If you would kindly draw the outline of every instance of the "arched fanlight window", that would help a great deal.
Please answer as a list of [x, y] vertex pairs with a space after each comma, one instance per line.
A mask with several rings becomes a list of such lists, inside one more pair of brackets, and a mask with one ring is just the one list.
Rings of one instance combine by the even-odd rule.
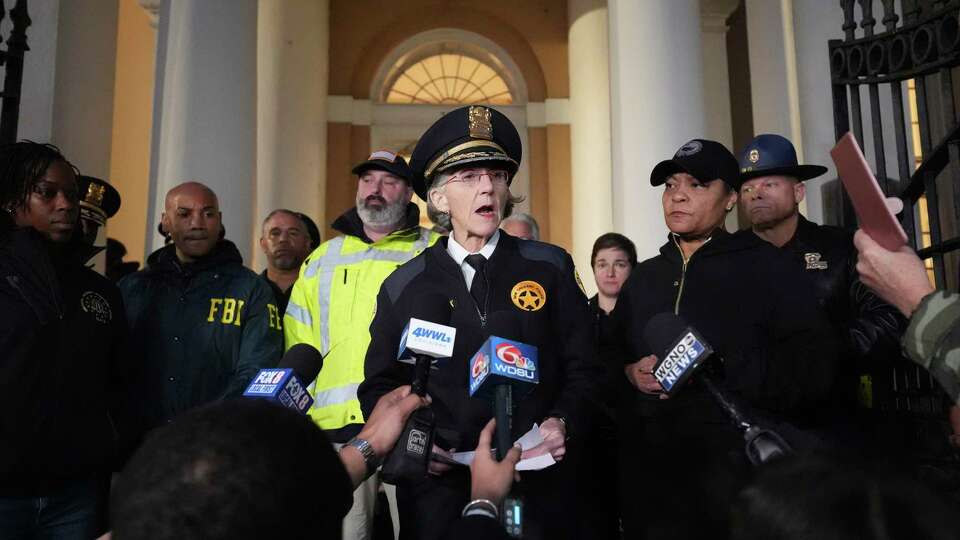
[[504, 67], [491, 55], [460, 43], [443, 43], [430, 45], [407, 55], [396, 64], [387, 78], [381, 98], [386, 103], [409, 104], [453, 105], [482, 103], [496, 105], [514, 104], [515, 98]]

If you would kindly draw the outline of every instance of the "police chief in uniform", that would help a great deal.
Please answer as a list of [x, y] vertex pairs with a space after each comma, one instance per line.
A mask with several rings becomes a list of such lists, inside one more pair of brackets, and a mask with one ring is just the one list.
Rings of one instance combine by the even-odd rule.
[[[486, 107], [472, 105], [449, 112], [426, 131], [411, 156], [414, 188], [452, 233], [392, 273], [380, 289], [365, 366], [366, 379], [358, 391], [364, 414], [368, 415], [383, 394], [412, 380], [413, 367], [396, 361], [402, 330], [424, 298], [432, 296], [450, 306], [450, 320], [432, 321], [457, 328], [453, 358], [441, 360], [429, 380], [428, 391], [437, 423], [434, 453], [474, 449], [480, 432], [494, 412], [490, 402], [468, 396], [468, 361], [491, 334], [538, 347], [539, 382], [527, 396], [516, 399], [511, 437], [515, 440], [537, 423], [545, 442], [525, 453], [525, 458], [550, 452], [559, 463], [537, 472], [524, 472], [515, 489], [525, 502], [524, 538], [565, 538], [573, 535], [576, 512], [572, 506], [573, 472], [564, 460], [567, 438], [582, 432], [589, 421], [595, 376], [602, 368], [594, 365], [592, 327], [586, 298], [579, 284], [571, 257], [558, 246], [518, 239], [498, 229], [508, 204], [517, 201], [508, 189], [521, 160], [521, 142], [515, 127], [502, 113]], [[437, 539], [455, 520], [469, 497], [469, 471], [464, 467], [450, 468], [433, 461], [428, 476], [398, 484], [401, 539]]]

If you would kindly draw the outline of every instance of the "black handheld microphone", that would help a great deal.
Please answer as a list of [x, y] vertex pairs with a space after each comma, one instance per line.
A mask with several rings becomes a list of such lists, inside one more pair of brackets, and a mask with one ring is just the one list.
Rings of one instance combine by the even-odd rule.
[[[654, 376], [668, 395], [674, 395], [713, 354], [713, 349], [695, 330], [676, 314], [667, 312], [654, 315], [646, 325], [643, 332], [644, 340], [659, 359], [653, 371]], [[709, 375], [701, 370], [697, 374], [697, 378], [732, 422], [744, 435], [747, 456], [755, 466], [771, 459], [792, 453], [792, 449], [780, 435], [770, 429], [763, 427], [737, 398], [717, 385]]]
[[[431, 369], [435, 360], [452, 356], [456, 330], [441, 323], [449, 323], [451, 316], [449, 301], [439, 294], [429, 294], [417, 298], [412, 311], [413, 316], [404, 329], [398, 352], [398, 361], [415, 364], [411, 391], [425, 397]], [[414, 412], [409, 418], [399, 439], [384, 461], [381, 473], [384, 482], [395, 484], [403, 478], [414, 478], [426, 476], [432, 449], [435, 431], [435, 419], [433, 411], [429, 406]]]
[[303, 414], [308, 410], [313, 401], [307, 390], [307, 386], [315, 380], [322, 368], [323, 357], [315, 347], [305, 343], [300, 343], [291, 347], [279, 361], [277, 368], [269, 368], [260, 370], [243, 393], [244, 397], [260, 398], [274, 402]]

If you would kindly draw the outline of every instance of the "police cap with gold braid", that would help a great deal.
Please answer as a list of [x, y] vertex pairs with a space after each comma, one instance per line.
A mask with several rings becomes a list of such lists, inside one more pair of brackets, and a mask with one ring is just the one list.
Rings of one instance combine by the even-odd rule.
[[511, 181], [519, 166], [522, 155], [522, 144], [516, 128], [504, 114], [492, 108], [478, 105], [459, 108], [447, 113], [431, 126], [420, 138], [411, 156], [410, 165], [413, 172], [413, 187], [418, 196], [426, 200], [427, 190], [437, 173], [466, 167], [487, 165], [505, 169], [509, 172]]
[[120, 208], [121, 202], [120, 194], [114, 187], [104, 180], [90, 176], [80, 175], [78, 179], [78, 185], [80, 196], [80, 204], [82, 217], [90, 220], [101, 226], [105, 224], [107, 219], [114, 216]]

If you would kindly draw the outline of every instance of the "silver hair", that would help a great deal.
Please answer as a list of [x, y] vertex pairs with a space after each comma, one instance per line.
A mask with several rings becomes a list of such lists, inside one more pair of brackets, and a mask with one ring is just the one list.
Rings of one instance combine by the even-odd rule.
[[531, 234], [533, 240], [540, 241], [540, 231], [538, 223], [529, 213], [522, 213], [512, 214], [502, 220], [501, 225], [505, 224], [508, 221], [515, 221], [524, 223], [529, 226]]
[[[449, 213], [440, 211], [432, 202], [432, 192], [437, 191], [442, 193], [445, 186], [455, 171], [437, 173], [433, 178], [427, 192], [427, 211], [429, 219], [439, 227], [447, 231], [452, 231], [451, 219]], [[510, 192], [508, 187], [508, 196], [503, 213], [503, 217], [501, 221], [508, 219], [511, 215], [515, 205], [525, 200], [524, 196], [515, 196]], [[539, 229], [536, 228], [537, 236], [539, 236]], [[534, 221], [534, 227], [537, 227]]]

